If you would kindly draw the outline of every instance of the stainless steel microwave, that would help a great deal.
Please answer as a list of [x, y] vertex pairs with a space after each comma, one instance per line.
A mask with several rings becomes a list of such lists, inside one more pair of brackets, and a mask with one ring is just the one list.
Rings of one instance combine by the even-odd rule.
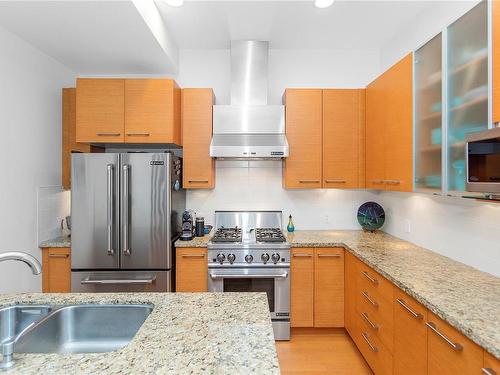
[[467, 191], [473, 192], [496, 193], [500, 193], [500, 127], [498, 127], [481, 132], [468, 134], [466, 138], [466, 142], [467, 158], [466, 157], [467, 178], [466, 185]]

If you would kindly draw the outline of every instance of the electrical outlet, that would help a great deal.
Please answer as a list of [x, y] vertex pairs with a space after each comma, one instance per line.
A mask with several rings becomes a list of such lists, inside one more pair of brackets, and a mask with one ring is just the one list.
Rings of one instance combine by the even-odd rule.
[[326, 224], [329, 224], [329, 215], [327, 214], [325, 214], [324, 219]]
[[411, 221], [408, 219], [406, 219], [405, 222], [405, 232], [407, 233], [411, 233]]

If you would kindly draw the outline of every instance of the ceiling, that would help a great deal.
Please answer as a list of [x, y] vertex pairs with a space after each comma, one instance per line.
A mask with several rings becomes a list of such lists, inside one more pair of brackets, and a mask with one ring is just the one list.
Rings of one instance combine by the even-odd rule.
[[378, 49], [384, 45], [417, 16], [429, 9], [435, 1], [337, 1], [330, 8], [320, 9], [314, 7], [311, 1], [186, 1], [183, 7], [176, 8], [169, 6], [162, 0], [156, 2], [166, 25], [180, 49], [228, 49], [230, 40], [246, 39], [269, 40], [271, 49]]
[[[0, 1], [0, 26], [14, 33], [79, 74], [170, 74], [175, 72], [177, 49], [227, 49], [231, 40], [249, 39], [270, 41], [270, 49], [379, 49], [387, 44], [397, 34], [404, 31], [412, 22], [431, 10], [436, 1], [377, 1], [337, 0], [332, 7], [325, 9], [316, 9], [311, 0], [201, 1], [186, 0], [184, 6], [177, 8], [171, 7], [161, 0], [156, 0], [156, 7], [152, 0], [123, 0], [107, 1], [85, 0], [50, 1]], [[149, 4], [141, 14], [139, 4]]]

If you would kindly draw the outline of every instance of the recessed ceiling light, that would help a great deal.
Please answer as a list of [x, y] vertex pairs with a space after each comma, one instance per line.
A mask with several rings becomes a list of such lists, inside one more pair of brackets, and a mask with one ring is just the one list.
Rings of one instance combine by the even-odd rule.
[[174, 7], [179, 7], [183, 5], [184, 0], [164, 0], [167, 5]]
[[333, 4], [335, 0], [314, 0], [314, 5], [318, 8], [325, 8], [329, 7]]

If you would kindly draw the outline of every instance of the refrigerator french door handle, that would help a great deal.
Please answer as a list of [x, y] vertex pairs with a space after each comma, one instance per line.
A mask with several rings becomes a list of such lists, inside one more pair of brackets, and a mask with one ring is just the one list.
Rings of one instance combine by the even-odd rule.
[[114, 164], [108, 164], [107, 167], [107, 254], [112, 257], [115, 253], [113, 244], [114, 226], [115, 228], [114, 219]]
[[130, 220], [129, 199], [130, 201], [129, 192], [129, 183], [130, 185], [129, 177], [129, 173], [130, 165], [126, 164], [122, 166], [123, 174], [123, 192], [122, 197], [123, 201], [122, 206], [123, 213], [122, 228], [122, 253], [126, 256], [130, 256], [131, 252], [129, 245], [129, 224]]

